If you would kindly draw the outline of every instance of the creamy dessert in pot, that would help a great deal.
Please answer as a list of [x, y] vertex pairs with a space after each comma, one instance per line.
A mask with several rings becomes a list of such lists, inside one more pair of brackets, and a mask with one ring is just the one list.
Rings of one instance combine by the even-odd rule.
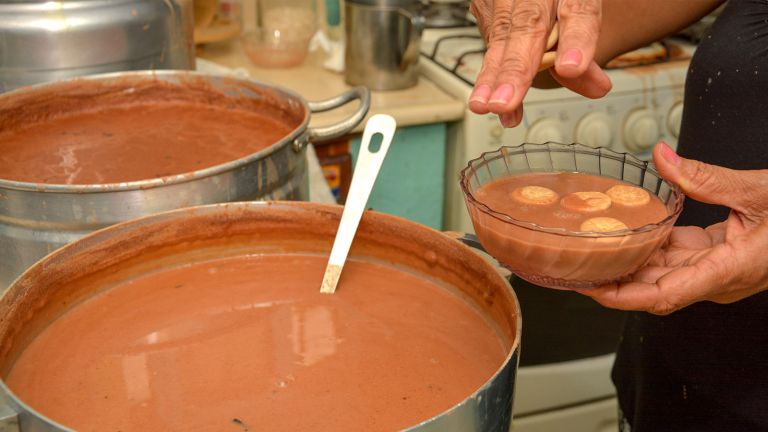
[[[121, 87], [119, 83], [102, 89], [98, 83], [85, 80], [71, 83], [57, 95], [46, 95], [24, 102], [25, 109], [0, 110], [3, 118], [0, 122], [0, 179], [46, 184], [99, 184], [137, 181], [188, 173], [235, 160], [265, 149], [287, 135], [300, 124], [301, 119], [293, 117], [272, 101], [265, 102], [251, 101], [243, 97], [228, 97], [200, 84], [175, 85], [149, 80], [145, 84]], [[79, 96], [67, 96], [68, 92]]]
[[563, 172], [514, 174], [488, 183], [474, 191], [474, 198], [489, 209], [495, 216], [476, 212], [474, 223], [477, 234], [484, 246], [498, 259], [523, 276], [542, 282], [548, 279], [564, 279], [598, 284], [627, 275], [627, 269], [637, 268], [647, 261], [651, 253], [665, 236], [649, 236], [630, 231], [661, 222], [669, 215], [666, 206], [658, 197], [639, 187], [611, 178], [581, 173]]
[[448, 289], [423, 276], [383, 264], [353, 260], [346, 264], [340, 289], [332, 295], [318, 293], [327, 257], [306, 254], [241, 256], [195, 263], [151, 273], [119, 284], [73, 307], [41, 332], [19, 356], [5, 380], [13, 392], [38, 412], [76, 430], [169, 431], [211, 430], [292, 431], [346, 430], [393, 431], [418, 424], [457, 404], [484, 384], [502, 366], [509, 350], [496, 328], [471, 304]]

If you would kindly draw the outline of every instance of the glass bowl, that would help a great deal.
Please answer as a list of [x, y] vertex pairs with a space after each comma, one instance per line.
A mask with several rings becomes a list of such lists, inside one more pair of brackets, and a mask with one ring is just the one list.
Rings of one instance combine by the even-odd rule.
[[289, 34], [283, 31], [261, 28], [254, 31], [244, 33], [241, 38], [244, 51], [254, 65], [267, 68], [287, 68], [299, 66], [303, 63], [308, 54], [309, 45], [312, 35], [295, 33]]
[[[662, 179], [652, 164], [625, 153], [618, 153], [605, 148], [593, 148], [585, 145], [552, 143], [538, 144], [527, 143], [517, 146], [505, 146], [496, 151], [484, 153], [472, 161], [461, 171], [460, 184], [464, 194], [466, 205], [479, 241], [488, 252], [520, 277], [540, 286], [564, 289], [589, 288], [620, 280], [641, 268], [669, 237], [673, 225], [681, 211], [684, 196], [678, 187]], [[612, 178], [640, 187], [659, 198], [666, 208], [668, 216], [657, 222], [633, 229], [625, 229], [605, 233], [572, 231], [562, 228], [546, 227], [518, 219], [489, 207], [476, 199], [476, 191], [485, 184], [505, 177], [535, 172], [576, 172]]]

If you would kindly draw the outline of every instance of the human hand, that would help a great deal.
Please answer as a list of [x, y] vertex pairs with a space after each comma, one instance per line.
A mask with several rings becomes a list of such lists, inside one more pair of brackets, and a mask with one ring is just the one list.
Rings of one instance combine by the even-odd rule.
[[469, 109], [478, 114], [497, 113], [503, 126], [513, 127], [519, 124], [523, 115], [522, 101], [532, 83], [543, 55], [549, 33], [557, 20], [559, 28], [559, 38], [554, 69], [549, 69], [552, 75], [561, 85], [587, 97], [596, 98], [604, 96], [611, 88], [610, 80], [593, 59], [595, 54], [600, 25], [601, 11], [601, 0], [472, 0], [471, 11], [476, 18], [487, 47], [482, 68], [469, 101]]
[[669, 181], [678, 184], [687, 196], [702, 202], [727, 206], [732, 209], [727, 220], [704, 229], [697, 227], [675, 227], [667, 245], [653, 257], [648, 265], [633, 275], [630, 281], [612, 284], [597, 288], [577, 290], [608, 307], [626, 310], [641, 310], [661, 315], [665, 315], [699, 301], [710, 301], [723, 304], [735, 302], [768, 288], [768, 170], [737, 171], [680, 158], [666, 144], [660, 143], [654, 148], [653, 157], [660, 174]]

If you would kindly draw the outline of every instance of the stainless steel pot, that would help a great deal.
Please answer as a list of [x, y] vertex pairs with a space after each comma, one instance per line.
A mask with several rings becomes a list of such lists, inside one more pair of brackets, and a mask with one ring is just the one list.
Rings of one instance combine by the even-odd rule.
[[[99, 228], [133, 218], [172, 209], [204, 204], [262, 199], [308, 200], [308, 180], [305, 156], [306, 144], [338, 137], [352, 130], [364, 117], [370, 106], [369, 92], [363, 88], [354, 88], [329, 100], [307, 103], [299, 96], [287, 90], [252, 81], [187, 72], [163, 71], [159, 72], [129, 72], [90, 77], [79, 82], [93, 82], [117, 92], [129, 91], [133, 87], [155, 81], [177, 85], [201, 84], [203, 91], [227, 96], [263, 99], [265, 108], [288, 110], [296, 119], [297, 126], [285, 137], [265, 149], [237, 160], [189, 173], [168, 177], [122, 183], [86, 185], [62, 185], [22, 182], [0, 178], [0, 291], [25, 269], [50, 252]], [[77, 81], [66, 81], [30, 87], [0, 95], [0, 130], [4, 121], [13, 122], [20, 112], [34, 117], [35, 113], [29, 102], [44, 96], [86, 104], [90, 103], [89, 86], [73, 87], [69, 84]], [[308, 128], [311, 113], [330, 110], [356, 99], [360, 99], [360, 107], [347, 119], [335, 125], [315, 128]]]
[[131, 70], [194, 69], [194, 58], [192, 0], [85, 0], [49, 2], [29, 0], [0, 1], [0, 92], [11, 90], [22, 86], [91, 74]]
[[345, 5], [345, 32], [346, 36], [345, 67], [345, 80], [350, 85], [363, 85], [374, 90], [393, 90], [411, 87], [417, 84], [421, 37], [425, 21], [421, 13], [421, 2], [417, 0], [346, 0]]
[[[341, 207], [299, 202], [257, 202], [220, 204], [166, 212], [111, 226], [56, 251], [26, 271], [0, 299], [0, 376], [6, 377], [18, 355], [41, 330], [69, 308], [122, 280], [174, 265], [210, 259], [255, 254], [307, 253], [328, 255], [341, 214]], [[356, 259], [384, 262], [433, 278], [458, 291], [496, 326], [508, 350], [504, 363], [488, 381], [452, 408], [407, 430], [413, 432], [507, 432], [510, 426], [514, 387], [520, 347], [521, 321], [517, 299], [508, 282], [492, 265], [463, 244], [435, 230], [397, 217], [375, 212], [365, 212], [350, 253]], [[3, 430], [31, 432], [69, 430], [28, 407], [0, 381], [0, 395], [6, 404]]]

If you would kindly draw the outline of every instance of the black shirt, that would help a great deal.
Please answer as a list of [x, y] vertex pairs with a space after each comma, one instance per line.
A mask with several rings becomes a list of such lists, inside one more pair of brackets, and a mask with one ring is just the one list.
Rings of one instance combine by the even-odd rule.
[[[722, 305], [702, 301], [667, 316], [656, 316], [645, 313], [630, 313], [620, 344], [613, 372], [621, 408], [633, 432], [768, 431], [768, 291], [732, 304]], [[686, 81], [684, 110], [678, 150], [682, 156], [736, 169], [768, 169], [768, 0], [730, 0], [694, 54]], [[729, 209], [700, 203], [687, 198], [678, 225], [706, 226], [725, 220]]]

